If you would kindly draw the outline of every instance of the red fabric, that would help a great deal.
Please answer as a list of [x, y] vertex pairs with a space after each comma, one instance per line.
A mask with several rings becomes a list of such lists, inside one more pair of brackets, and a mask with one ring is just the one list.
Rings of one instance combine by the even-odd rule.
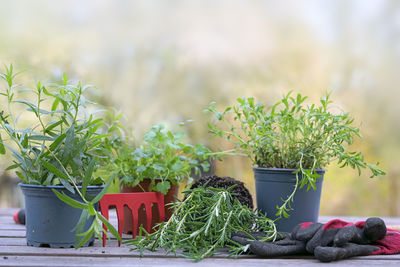
[[310, 222], [303, 222], [305, 223], [300, 223], [301, 228], [306, 228], [312, 224], [314, 223]]
[[370, 254], [372, 255], [387, 254], [385, 255], [395, 254], [399, 254], [400, 252], [400, 231], [395, 230], [391, 229], [387, 229], [387, 233], [385, 237], [382, 239], [376, 241], [372, 244], [378, 246], [380, 249]]
[[324, 231], [326, 230], [340, 228], [347, 227], [355, 224], [347, 222], [337, 219], [335, 219], [330, 221], [324, 225]]
[[[387, 229], [387, 233], [385, 237], [379, 240], [375, 241], [371, 244], [379, 247], [380, 249], [370, 254], [372, 255], [387, 254], [385, 255], [396, 254], [400, 254], [400, 231], [395, 230], [391, 229]], [[352, 225], [356, 225], [357, 228], [363, 229], [365, 225], [365, 221], [356, 222], [355, 224], [347, 222], [337, 219], [330, 221], [324, 225], [324, 230], [332, 229], [351, 226]]]

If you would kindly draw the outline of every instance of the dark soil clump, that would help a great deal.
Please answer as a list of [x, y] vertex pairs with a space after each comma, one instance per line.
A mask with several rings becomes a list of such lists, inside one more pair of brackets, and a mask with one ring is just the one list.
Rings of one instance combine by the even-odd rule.
[[230, 177], [220, 177], [213, 175], [215, 176], [209, 176], [203, 177], [195, 181], [195, 183], [190, 188], [193, 189], [203, 185], [207, 184], [207, 187], [222, 188], [226, 189], [234, 185], [237, 185], [231, 191], [233, 197], [237, 199], [242, 205], [246, 205], [251, 209], [253, 209], [253, 201], [248, 189], [244, 186], [243, 182], [238, 181]]

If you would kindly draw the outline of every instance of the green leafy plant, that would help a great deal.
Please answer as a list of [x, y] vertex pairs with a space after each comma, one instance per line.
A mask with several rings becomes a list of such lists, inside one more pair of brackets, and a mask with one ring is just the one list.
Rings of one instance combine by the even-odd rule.
[[167, 254], [172, 252], [176, 255], [182, 250], [184, 256], [199, 260], [214, 254], [217, 249], [229, 246], [237, 253], [244, 252], [244, 247], [234, 242], [230, 239], [232, 234], [240, 231], [247, 234], [251, 238], [250, 231], [262, 231], [266, 233], [264, 241], [274, 240], [277, 234], [274, 222], [263, 215], [254, 213], [249, 207], [241, 204], [237, 199], [232, 197], [230, 191], [232, 187], [227, 189], [207, 187], [202, 186], [185, 192], [187, 194], [184, 200], [174, 203], [174, 212], [169, 220], [158, 225], [156, 231], [150, 234], [146, 233], [145, 229], [142, 226], [136, 239], [124, 242], [131, 246], [136, 246], [131, 250], [140, 250], [142, 255], [144, 248], [153, 251], [158, 248], [162, 248], [166, 250]]
[[341, 167], [349, 166], [357, 169], [360, 175], [361, 169], [368, 168], [372, 173], [371, 177], [386, 174], [375, 165], [365, 162], [362, 153], [348, 150], [348, 145], [352, 144], [354, 137], [361, 137], [358, 127], [353, 126], [354, 119], [348, 114], [334, 107], [329, 94], [320, 100], [320, 105], [305, 105], [306, 97], [299, 94], [294, 97], [290, 92], [274, 105], [267, 107], [260, 103], [256, 103], [254, 98], [241, 98], [237, 99], [238, 104], [227, 108], [221, 112], [216, 109], [215, 103], [211, 103], [206, 111], [214, 114], [214, 119], [208, 125], [211, 132], [215, 135], [234, 143], [236, 150], [241, 152], [248, 156], [256, 166], [268, 168], [282, 168], [295, 169], [297, 180], [292, 194], [283, 200], [283, 204], [278, 208], [277, 217], [289, 217], [288, 212], [291, 208], [290, 204], [298, 187], [302, 188], [307, 185], [307, 190], [311, 188], [315, 189], [316, 180], [321, 176], [316, 173], [316, 169], [321, 169], [328, 165], [331, 161], [336, 160]]
[[[35, 89], [21, 88], [21, 85], [14, 83], [15, 75], [11, 64], [0, 76], [6, 83], [6, 88], [0, 95], [7, 98], [7, 108], [0, 111], [0, 123], [1, 133], [6, 135], [5, 139], [0, 138], [0, 153], [5, 154], [7, 149], [12, 153], [14, 159], [13, 163], [7, 170], [16, 169], [15, 172], [24, 183], [38, 185], [63, 185], [69, 192], [79, 194], [83, 202], [76, 201], [64, 193], [60, 193], [52, 189], [58, 198], [70, 205], [83, 210], [81, 217], [75, 229], [78, 233], [77, 238], [82, 237], [78, 247], [86, 243], [94, 233], [101, 240], [102, 227], [101, 222], [107, 225], [113, 235], [120, 238], [116, 230], [100, 213], [95, 210], [95, 206], [107, 190], [108, 183], [101, 193], [92, 199], [86, 198], [86, 190], [89, 185], [101, 185], [105, 182], [100, 178], [95, 178], [92, 173], [96, 168], [96, 160], [101, 153], [100, 146], [105, 135], [98, 134], [98, 129], [102, 126], [103, 120], [86, 114], [85, 107], [89, 103], [83, 94], [91, 86], [83, 86], [80, 82], [75, 85], [69, 83], [64, 73], [62, 85], [44, 86], [41, 82], [37, 82]], [[20, 127], [24, 122], [19, 123], [19, 119], [12, 110], [14, 105], [25, 107], [30, 114], [26, 114], [31, 124], [26, 127]], [[88, 232], [81, 233], [85, 223], [89, 216], [96, 216]], [[17, 96], [25, 96], [18, 99]], [[31, 102], [34, 98], [37, 101]]]
[[210, 164], [208, 159], [214, 155], [208, 148], [201, 144], [192, 145], [184, 141], [186, 136], [184, 132], [174, 132], [165, 129], [163, 125], [154, 125], [144, 136], [141, 145], [137, 145], [122, 138], [117, 137], [109, 139], [106, 145], [112, 160], [107, 163], [107, 168], [112, 172], [114, 176], [119, 177], [121, 185], [135, 186], [145, 179], [150, 179], [150, 190], [158, 191], [164, 194], [166, 194], [172, 185], [177, 185], [186, 178], [188, 178], [188, 183], [192, 182], [191, 173], [199, 174], [202, 171], [208, 171]]

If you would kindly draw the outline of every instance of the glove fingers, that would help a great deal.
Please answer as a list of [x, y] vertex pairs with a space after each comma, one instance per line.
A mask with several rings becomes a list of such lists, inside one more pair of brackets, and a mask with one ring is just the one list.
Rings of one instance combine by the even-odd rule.
[[354, 225], [340, 229], [336, 235], [334, 241], [335, 246], [341, 247], [345, 244], [349, 242], [359, 244], [369, 244], [374, 241], [381, 239], [386, 235], [386, 226], [383, 220], [379, 218], [372, 217], [367, 219], [363, 229], [358, 228]]
[[288, 239], [284, 239], [282, 240], [276, 241], [273, 243], [277, 245], [284, 246], [295, 245], [299, 243], [297, 242], [305, 242], [303, 241], [299, 241]]
[[385, 223], [382, 219], [376, 217], [372, 217], [367, 219], [364, 227], [364, 233], [365, 237], [371, 241], [375, 241], [384, 238], [386, 234], [387, 230]]
[[335, 261], [352, 257], [357, 256], [361, 256], [368, 255], [375, 251], [379, 249], [378, 247], [369, 245], [359, 245], [351, 243], [347, 243], [344, 247], [325, 247], [319, 246], [315, 248], [314, 253], [315, 258], [316, 258], [322, 262], [328, 262]]
[[359, 244], [367, 244], [368, 242], [369, 241], [365, 239], [367, 238], [363, 238], [362, 230], [358, 228], [354, 225], [351, 226], [347, 227], [345, 227], [340, 229], [335, 236], [334, 241], [335, 246], [340, 247], [344, 246], [347, 243], [351, 242]]
[[313, 253], [315, 248], [319, 246], [321, 246], [321, 241], [324, 230], [323, 232], [323, 225], [321, 225], [321, 226], [307, 242], [306, 247], [307, 252], [312, 253]]
[[293, 230], [292, 233], [292, 239], [304, 241], [307, 241], [311, 239], [315, 234], [315, 233], [323, 228], [323, 224], [319, 223], [314, 223], [304, 228], [303, 227], [301, 224], [296, 226]]
[[267, 242], [254, 241], [250, 243], [250, 247], [249, 248], [252, 253], [260, 256], [267, 257], [272, 257], [290, 255], [302, 254], [306, 253], [305, 247], [305, 243], [301, 241], [298, 241], [295, 245], [285, 246], [278, 245], [272, 242], [269, 243]]

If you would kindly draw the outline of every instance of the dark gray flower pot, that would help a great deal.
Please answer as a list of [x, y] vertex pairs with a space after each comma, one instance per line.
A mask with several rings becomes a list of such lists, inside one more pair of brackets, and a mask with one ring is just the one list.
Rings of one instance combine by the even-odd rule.
[[[73, 229], [79, 220], [82, 210], [74, 208], [58, 199], [51, 189], [53, 188], [60, 192], [62, 191], [76, 200], [82, 201], [78, 193], [72, 194], [62, 186], [47, 186], [24, 184], [19, 184], [25, 197], [26, 227], [26, 231], [27, 245], [38, 247], [65, 248], [75, 247], [75, 233]], [[95, 197], [105, 186], [89, 186], [87, 190], [87, 196], [91, 195]], [[93, 245], [94, 240], [94, 236], [84, 245], [85, 246]], [[84, 231], [88, 229], [93, 221], [93, 217], [85, 226]]]
[[[282, 199], [286, 199], [292, 192], [295, 185], [296, 177], [294, 173], [295, 169], [279, 169], [252, 167], [254, 172], [257, 204], [258, 209], [272, 219], [276, 219], [277, 206], [281, 206], [283, 203]], [[278, 231], [287, 232], [291, 232], [296, 225], [303, 222], [318, 222], [320, 201], [323, 176], [326, 170], [317, 170], [318, 174], [322, 175], [322, 177], [317, 179], [316, 184], [316, 191], [311, 188], [307, 192], [307, 186], [297, 190], [295, 194], [293, 203], [291, 203], [292, 210], [289, 213], [290, 217], [281, 219], [276, 222]], [[301, 179], [301, 175], [299, 173], [299, 179]]]

